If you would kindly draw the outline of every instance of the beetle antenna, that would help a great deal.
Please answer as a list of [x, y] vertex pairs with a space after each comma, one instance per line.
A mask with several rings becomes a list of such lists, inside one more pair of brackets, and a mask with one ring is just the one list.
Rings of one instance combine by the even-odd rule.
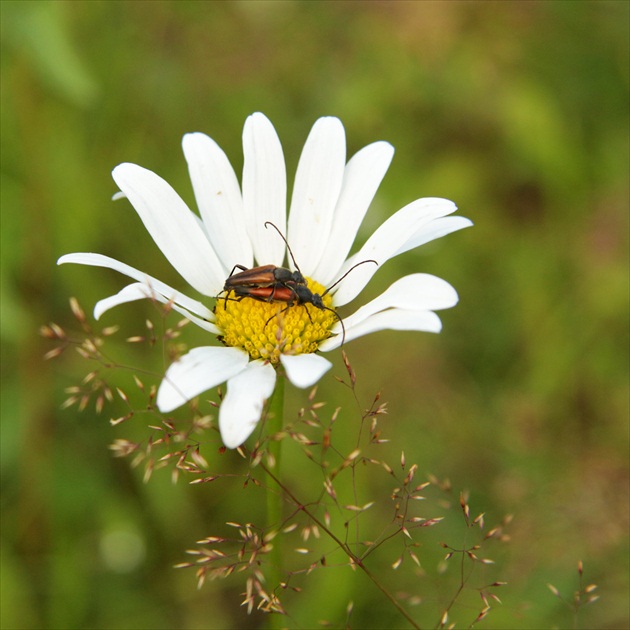
[[276, 230], [282, 239], [285, 243], [288, 251], [295, 267], [301, 274], [301, 271], [296, 261], [287, 239], [285, 237], [274, 223], [268, 221], [264, 223], [265, 229], [269, 224]]
[[363, 264], [368, 263], [373, 263], [378, 266], [377, 261], [370, 259], [359, 262], [352, 267], [332, 285], [322, 294], [322, 298], [324, 296], [332, 289], [338, 284], [353, 270], [357, 267]]
[[327, 310], [333, 313], [334, 314], [341, 325], [342, 329], [342, 341], [341, 343], [342, 347], [345, 342], [346, 333], [345, 326], [342, 319], [335, 310], [327, 307], [323, 307]]

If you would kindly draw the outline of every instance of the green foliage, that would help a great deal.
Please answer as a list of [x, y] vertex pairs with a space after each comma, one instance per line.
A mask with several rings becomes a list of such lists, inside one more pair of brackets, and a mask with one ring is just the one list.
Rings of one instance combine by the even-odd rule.
[[[423, 195], [452, 198], [476, 226], [390, 261], [375, 277], [376, 293], [402, 274], [421, 270], [443, 277], [458, 289], [461, 304], [444, 314], [441, 336], [385, 332], [348, 344], [360, 403], [367, 408], [376, 390], [388, 404], [385, 426], [392, 459], [403, 450], [423, 478], [432, 473], [471, 493], [470, 503], [492, 523], [514, 513], [510, 545], [496, 561], [502, 601], [479, 625], [499, 628], [572, 626], [572, 614], [546, 586], [550, 581], [565, 595], [576, 589], [574, 568], [580, 558], [605, 603], [580, 610], [577, 623], [583, 627], [625, 627], [628, 623], [628, 423], [628, 3], [620, 2], [471, 3], [467, 2], [316, 3], [286, 2], [4, 2], [2, 10], [2, 462], [2, 628], [198, 628], [259, 627], [262, 617], [238, 608], [244, 588], [239, 579], [210, 582], [196, 592], [193, 573], [171, 569], [194, 544], [228, 520], [251, 519], [250, 489], [172, 483], [162, 470], [143, 486], [142, 472], [111, 456], [105, 447], [119, 437], [146, 439], [146, 417], [112, 428], [106, 420], [128, 410], [118, 398], [104, 415], [61, 408], [64, 388], [78, 383], [86, 372], [84, 359], [41, 360], [52, 347], [36, 331], [49, 320], [77, 329], [66, 303], [75, 294], [88, 311], [97, 300], [120, 290], [125, 280], [112, 271], [77, 266], [55, 267], [57, 257], [72, 251], [97, 251], [129, 263], [185, 291], [186, 287], [155, 248], [128, 202], [109, 200], [116, 188], [108, 173], [118, 162], [136, 162], [162, 175], [194, 208], [194, 200], [179, 142], [186, 131], [204, 131], [222, 145], [238, 172], [242, 166], [241, 131], [246, 115], [260, 110], [271, 118], [283, 143], [290, 180], [310, 126], [320, 115], [338, 115], [345, 124], [350, 154], [377, 138], [393, 143], [397, 154], [365, 222], [361, 239], [402, 205]], [[350, 627], [405, 627], [402, 618], [390, 616], [367, 580], [350, 583], [348, 567], [314, 575], [298, 620], [302, 627], [326, 617], [343, 626], [348, 599], [355, 601]], [[158, 351], [111, 340], [115, 362], [148, 369], [157, 384], [166, 360]], [[132, 304], [105, 315], [103, 324], [121, 324], [120, 339], [145, 333], [144, 320], [157, 314], [151, 304]], [[443, 553], [439, 540], [461, 545], [462, 527], [447, 523], [417, 551], [429, 576], [436, 576]], [[329, 410], [343, 406], [337, 425], [357, 415], [347, 391], [328, 375], [317, 392]], [[217, 454], [219, 443], [213, 432], [200, 447], [203, 457], [242, 475], [243, 460]], [[145, 403], [129, 372], [109, 373], [108, 382], [127, 391], [136, 410]], [[188, 326], [177, 340], [192, 346], [207, 343], [206, 333]], [[287, 391], [287, 414], [308, 404], [304, 391]], [[480, 604], [461, 599], [462, 623], [472, 623]], [[368, 494], [386, 496], [391, 486], [374, 480]], [[430, 590], [444, 606], [454, 592]], [[122, 548], [137, 562], [127, 566], [115, 552]], [[284, 467], [301, 464], [289, 451]], [[333, 373], [345, 375], [340, 359]]]

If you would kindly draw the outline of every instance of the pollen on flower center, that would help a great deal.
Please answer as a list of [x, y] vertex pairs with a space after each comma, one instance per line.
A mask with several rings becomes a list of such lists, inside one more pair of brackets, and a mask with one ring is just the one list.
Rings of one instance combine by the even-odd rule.
[[[247, 351], [252, 359], [262, 358], [277, 364], [281, 354], [294, 354], [312, 353], [316, 351], [320, 343], [331, 335], [331, 329], [337, 320], [333, 312], [316, 308], [311, 304], [297, 304], [297, 297], [291, 306], [282, 301], [266, 302], [250, 297], [237, 298], [232, 291], [218, 298], [215, 307], [216, 324], [222, 329], [223, 333], [220, 339], [227, 346], [240, 347]], [[307, 278], [307, 284], [311, 292], [322, 295], [326, 289], [318, 283]], [[332, 299], [328, 294], [322, 297], [325, 306], [331, 309]]]

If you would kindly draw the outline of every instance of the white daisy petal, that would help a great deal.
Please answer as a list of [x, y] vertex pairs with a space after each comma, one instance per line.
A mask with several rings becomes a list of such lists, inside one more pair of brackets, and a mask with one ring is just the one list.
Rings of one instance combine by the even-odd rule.
[[246, 227], [241, 192], [236, 175], [226, 155], [213, 139], [202, 133], [190, 133], [185, 135], [182, 144], [200, 213], [206, 228], [206, 233], [215, 251], [228, 271], [238, 264], [251, 268], [253, 261], [253, 253]]
[[152, 291], [148, 286], [142, 283], [134, 283], [125, 287], [115, 295], [103, 299], [96, 303], [94, 310], [94, 317], [97, 321], [107, 311], [116, 306], [133, 301], [150, 298], [152, 297]]
[[265, 222], [269, 221], [275, 224], [282, 234], [286, 234], [286, 169], [281, 144], [273, 125], [262, 113], [255, 113], [246, 120], [243, 135], [244, 163], [242, 188], [245, 219], [253, 247], [255, 259], [259, 265], [272, 264], [281, 266], [284, 260], [285, 246], [283, 241], [264, 227]]
[[213, 312], [200, 302], [190, 298], [151, 276], [115, 259], [100, 254], [90, 253], [74, 253], [62, 256], [56, 264], [72, 263], [109, 268], [128, 276], [149, 287], [167, 299], [180, 305], [189, 311], [205, 319], [214, 320]]
[[222, 331], [213, 323], [215, 314], [211, 313], [207, 320], [198, 317], [176, 303], [173, 298], [169, 298], [156, 292], [151, 286], [143, 283], [135, 283], [125, 287], [117, 294], [101, 300], [95, 305], [94, 312], [95, 319], [98, 320], [104, 313], [112, 308], [121, 304], [140, 299], [149, 299], [158, 301], [164, 304], [169, 304], [171, 309], [181, 314], [189, 320], [205, 330], [214, 334], [221, 334]]
[[175, 409], [199, 394], [235, 376], [246, 369], [249, 358], [246, 352], [237, 348], [215, 347], [199, 347], [192, 350], [170, 366], [158, 390], [156, 402], [160, 411], [167, 413]]
[[[438, 316], [431, 311], [411, 311], [399, 309], [391, 309], [374, 314], [362, 321], [356, 326], [346, 327], [345, 343], [362, 336], [385, 329], [398, 330], [431, 332], [438, 333], [441, 329], [441, 322]], [[328, 352], [339, 347], [343, 340], [341, 335], [337, 335], [324, 341], [319, 347], [320, 351]]]
[[396, 281], [384, 292], [376, 298], [360, 308], [354, 313], [344, 319], [344, 324], [348, 330], [376, 313], [391, 308], [395, 308], [412, 311], [437, 310], [454, 307], [458, 300], [458, 295], [454, 288], [446, 281], [433, 275], [419, 273], [406, 276]]
[[[394, 214], [378, 228], [359, 251], [346, 261], [340, 273], [342, 275], [357, 263], [366, 260], [375, 260], [379, 266], [394, 256], [405, 245], [411, 234], [417, 234], [422, 226], [441, 216], [452, 213], [456, 210], [455, 204], [449, 200], [436, 198], [424, 198], [412, 202]], [[362, 264], [355, 269], [333, 290], [335, 306], [340, 306], [349, 302], [357, 296], [367, 284], [377, 270], [377, 265], [371, 264]]]
[[328, 286], [339, 271], [349, 252], [360, 226], [376, 192], [393, 158], [394, 148], [387, 142], [379, 141], [365, 147], [355, 154], [346, 165], [341, 193], [335, 211], [330, 237], [324, 248], [322, 257], [313, 275], [323, 286]]
[[155, 242], [172, 265], [189, 284], [202, 294], [213, 296], [222, 290], [226, 272], [206, 236], [200, 229], [194, 215], [170, 185], [156, 174], [135, 164], [125, 163], [116, 167], [113, 171], [113, 178], [132, 204]]
[[299, 355], [281, 355], [280, 360], [286, 371], [287, 376], [290, 382], [295, 386], [301, 388], [306, 388], [315, 384], [333, 365], [327, 359], [315, 354], [301, 354]]
[[316, 121], [308, 137], [300, 158], [294, 184], [289, 221], [289, 240], [302, 273], [312, 277], [329, 240], [334, 213], [339, 197], [343, 181], [346, 155], [345, 131], [340, 120], [333, 117], [324, 117]]
[[276, 373], [272, 365], [259, 360], [249, 363], [243, 371], [228, 380], [226, 394], [222, 402], [219, 413], [219, 426], [223, 442], [229, 448], [235, 448], [242, 444], [252, 433], [260, 419], [264, 405], [265, 400], [269, 398], [275, 389]]
[[394, 255], [398, 255], [427, 243], [448, 234], [473, 225], [472, 221], [464, 217], [456, 216], [454, 217], [446, 217], [438, 218], [423, 226], [411, 237], [408, 240]]

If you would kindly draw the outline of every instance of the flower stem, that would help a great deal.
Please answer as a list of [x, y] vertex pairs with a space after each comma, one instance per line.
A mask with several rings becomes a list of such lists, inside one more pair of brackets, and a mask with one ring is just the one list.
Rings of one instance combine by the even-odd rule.
[[275, 388], [269, 403], [268, 410], [268, 419], [267, 423], [268, 429], [268, 434], [271, 438], [268, 449], [270, 454], [275, 461], [275, 469], [278, 474], [280, 469], [281, 440], [274, 439], [274, 436], [281, 431], [284, 424], [283, 418], [285, 383], [285, 375], [279, 370], [278, 370]]
[[[281, 439], [275, 439], [275, 435], [281, 431], [284, 423], [283, 418], [285, 383], [285, 378], [282, 372], [278, 371], [275, 389], [268, 406], [268, 433], [270, 440], [268, 444], [269, 462], [269, 472], [266, 479], [267, 527], [268, 531], [278, 528], [282, 522], [283, 491], [276, 481], [280, 476], [281, 452]], [[281, 537], [277, 536], [272, 541], [273, 547], [269, 555], [270, 564], [267, 576], [268, 580], [267, 587], [273, 592], [278, 588], [282, 580], [282, 556], [280, 544]], [[281, 614], [270, 613], [268, 620], [268, 627], [272, 629], [283, 627], [283, 618]]]

